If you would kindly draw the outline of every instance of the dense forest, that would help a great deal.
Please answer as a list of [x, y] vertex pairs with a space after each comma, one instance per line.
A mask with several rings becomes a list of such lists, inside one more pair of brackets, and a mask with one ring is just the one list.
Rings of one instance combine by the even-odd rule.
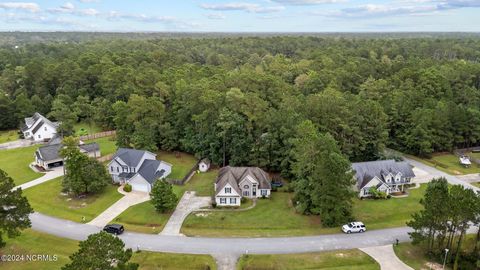
[[69, 133], [76, 121], [91, 121], [106, 129], [117, 129], [118, 145], [148, 149], [180, 150], [211, 158], [216, 164], [254, 165], [277, 171], [290, 170], [290, 155], [296, 128], [303, 121], [310, 120], [320, 132], [331, 134], [350, 161], [374, 160], [380, 157], [383, 148], [388, 147], [418, 155], [428, 155], [436, 151], [449, 151], [456, 148], [480, 145], [480, 38], [476, 36], [458, 37], [453, 36], [431, 37], [282, 36], [246, 37], [236, 36], [200, 38], [177, 37], [121, 39], [92, 38], [74, 42], [54, 39], [40, 42], [21, 42], [12, 34], [2, 34], [0, 49], [0, 129], [18, 128], [22, 119], [36, 111], [62, 122], [62, 132]]

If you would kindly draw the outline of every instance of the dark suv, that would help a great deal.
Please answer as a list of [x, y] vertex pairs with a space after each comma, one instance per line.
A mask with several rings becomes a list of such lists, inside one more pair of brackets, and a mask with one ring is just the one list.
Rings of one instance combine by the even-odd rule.
[[122, 234], [124, 232], [124, 228], [123, 225], [117, 224], [107, 224], [103, 229], [105, 232], [113, 234], [118, 235]]

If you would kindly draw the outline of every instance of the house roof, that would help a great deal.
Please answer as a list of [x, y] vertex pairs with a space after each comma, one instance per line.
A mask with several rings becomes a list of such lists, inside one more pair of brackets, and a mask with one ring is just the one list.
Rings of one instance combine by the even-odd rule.
[[55, 134], [49, 141], [47, 144], [48, 145], [60, 144], [61, 143], [63, 139], [61, 135]]
[[22, 131], [27, 131], [25, 130], [30, 129], [39, 119], [42, 121], [39, 121], [32, 131], [33, 134], [37, 132], [38, 130], [44, 123], [49, 125], [55, 128], [57, 128], [59, 124], [58, 122], [52, 122], [47, 118], [40, 114], [41, 113], [36, 112], [32, 117], [25, 118], [25, 125], [22, 129]]
[[[117, 152], [114, 155], [112, 159], [119, 158], [124, 162], [127, 166], [134, 167], [138, 166], [144, 155], [147, 151], [127, 148], [119, 148]], [[154, 154], [153, 154], [153, 155], [157, 156]]]
[[207, 166], [210, 165], [211, 162], [210, 159], [206, 158], [204, 158], [199, 162], [202, 163], [203, 163], [207, 165]]
[[[63, 144], [49, 144], [45, 146], [43, 146], [38, 148], [36, 152], [37, 157], [39, 156], [42, 160], [47, 161], [61, 159], [63, 158], [60, 155], [60, 151], [63, 146]], [[82, 149], [88, 153], [93, 152], [95, 152], [99, 150], [99, 145], [95, 142], [87, 144], [79, 145], [79, 148]]]
[[248, 175], [255, 179], [255, 180], [259, 182], [259, 189], [271, 189], [270, 179], [267, 173], [261, 169], [257, 167], [235, 167], [227, 166], [220, 169], [219, 173], [216, 180], [216, 188], [217, 186], [216, 195], [220, 192], [227, 183], [231, 185], [235, 190], [239, 194], [241, 194], [239, 183]]
[[144, 160], [144, 161], [139, 169], [138, 174], [139, 174], [148, 182], [153, 185], [153, 183], [164, 175], [165, 171], [166, 170], [160, 169], [159, 171], [159, 167], [162, 162], [162, 161], [157, 160], [153, 160], [147, 159], [148, 160]]
[[378, 161], [372, 161], [366, 162], [352, 163], [352, 168], [355, 172], [355, 177], [357, 181], [357, 186], [359, 189], [363, 187], [375, 177], [378, 177], [381, 181], [385, 181], [384, 177], [391, 173], [395, 175], [400, 172], [404, 177], [410, 178], [415, 177], [411, 165], [406, 162], [397, 162], [394, 160], [382, 160]]
[[80, 144], [79, 147], [79, 148], [89, 153], [99, 151], [100, 148], [98, 143], [94, 142], [91, 143], [84, 144]]

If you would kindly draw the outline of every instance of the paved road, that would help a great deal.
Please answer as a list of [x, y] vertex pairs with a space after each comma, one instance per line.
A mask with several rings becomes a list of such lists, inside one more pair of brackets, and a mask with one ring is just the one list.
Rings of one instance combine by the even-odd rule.
[[422, 163], [415, 160], [404, 157], [404, 160], [408, 162], [415, 167], [416, 167], [426, 172], [432, 176], [435, 177], [445, 177], [450, 184], [455, 185], [461, 185], [465, 187], [466, 188], [472, 189], [475, 191], [480, 192], [480, 188], [478, 188], [462, 180], [456, 176], [452, 175], [450, 175], [435, 168]]
[[413, 269], [401, 261], [396, 255], [391, 244], [389, 245], [375, 247], [361, 248], [360, 250], [366, 253], [374, 259], [380, 264], [381, 270], [413, 270]]

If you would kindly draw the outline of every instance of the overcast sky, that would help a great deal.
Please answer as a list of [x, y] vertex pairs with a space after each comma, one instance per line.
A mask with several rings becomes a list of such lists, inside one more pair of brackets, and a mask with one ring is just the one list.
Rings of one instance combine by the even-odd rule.
[[120, 31], [124, 32], [133, 31], [238, 32], [374, 32], [397, 31], [468, 31], [480, 32], [480, 0], [391, 0], [387, 1], [373, 0], [261, 0], [237, 1], [207, 0], [82, 0], [60, 1], [56, 0], [40, 1], [0, 1], [0, 31]]

